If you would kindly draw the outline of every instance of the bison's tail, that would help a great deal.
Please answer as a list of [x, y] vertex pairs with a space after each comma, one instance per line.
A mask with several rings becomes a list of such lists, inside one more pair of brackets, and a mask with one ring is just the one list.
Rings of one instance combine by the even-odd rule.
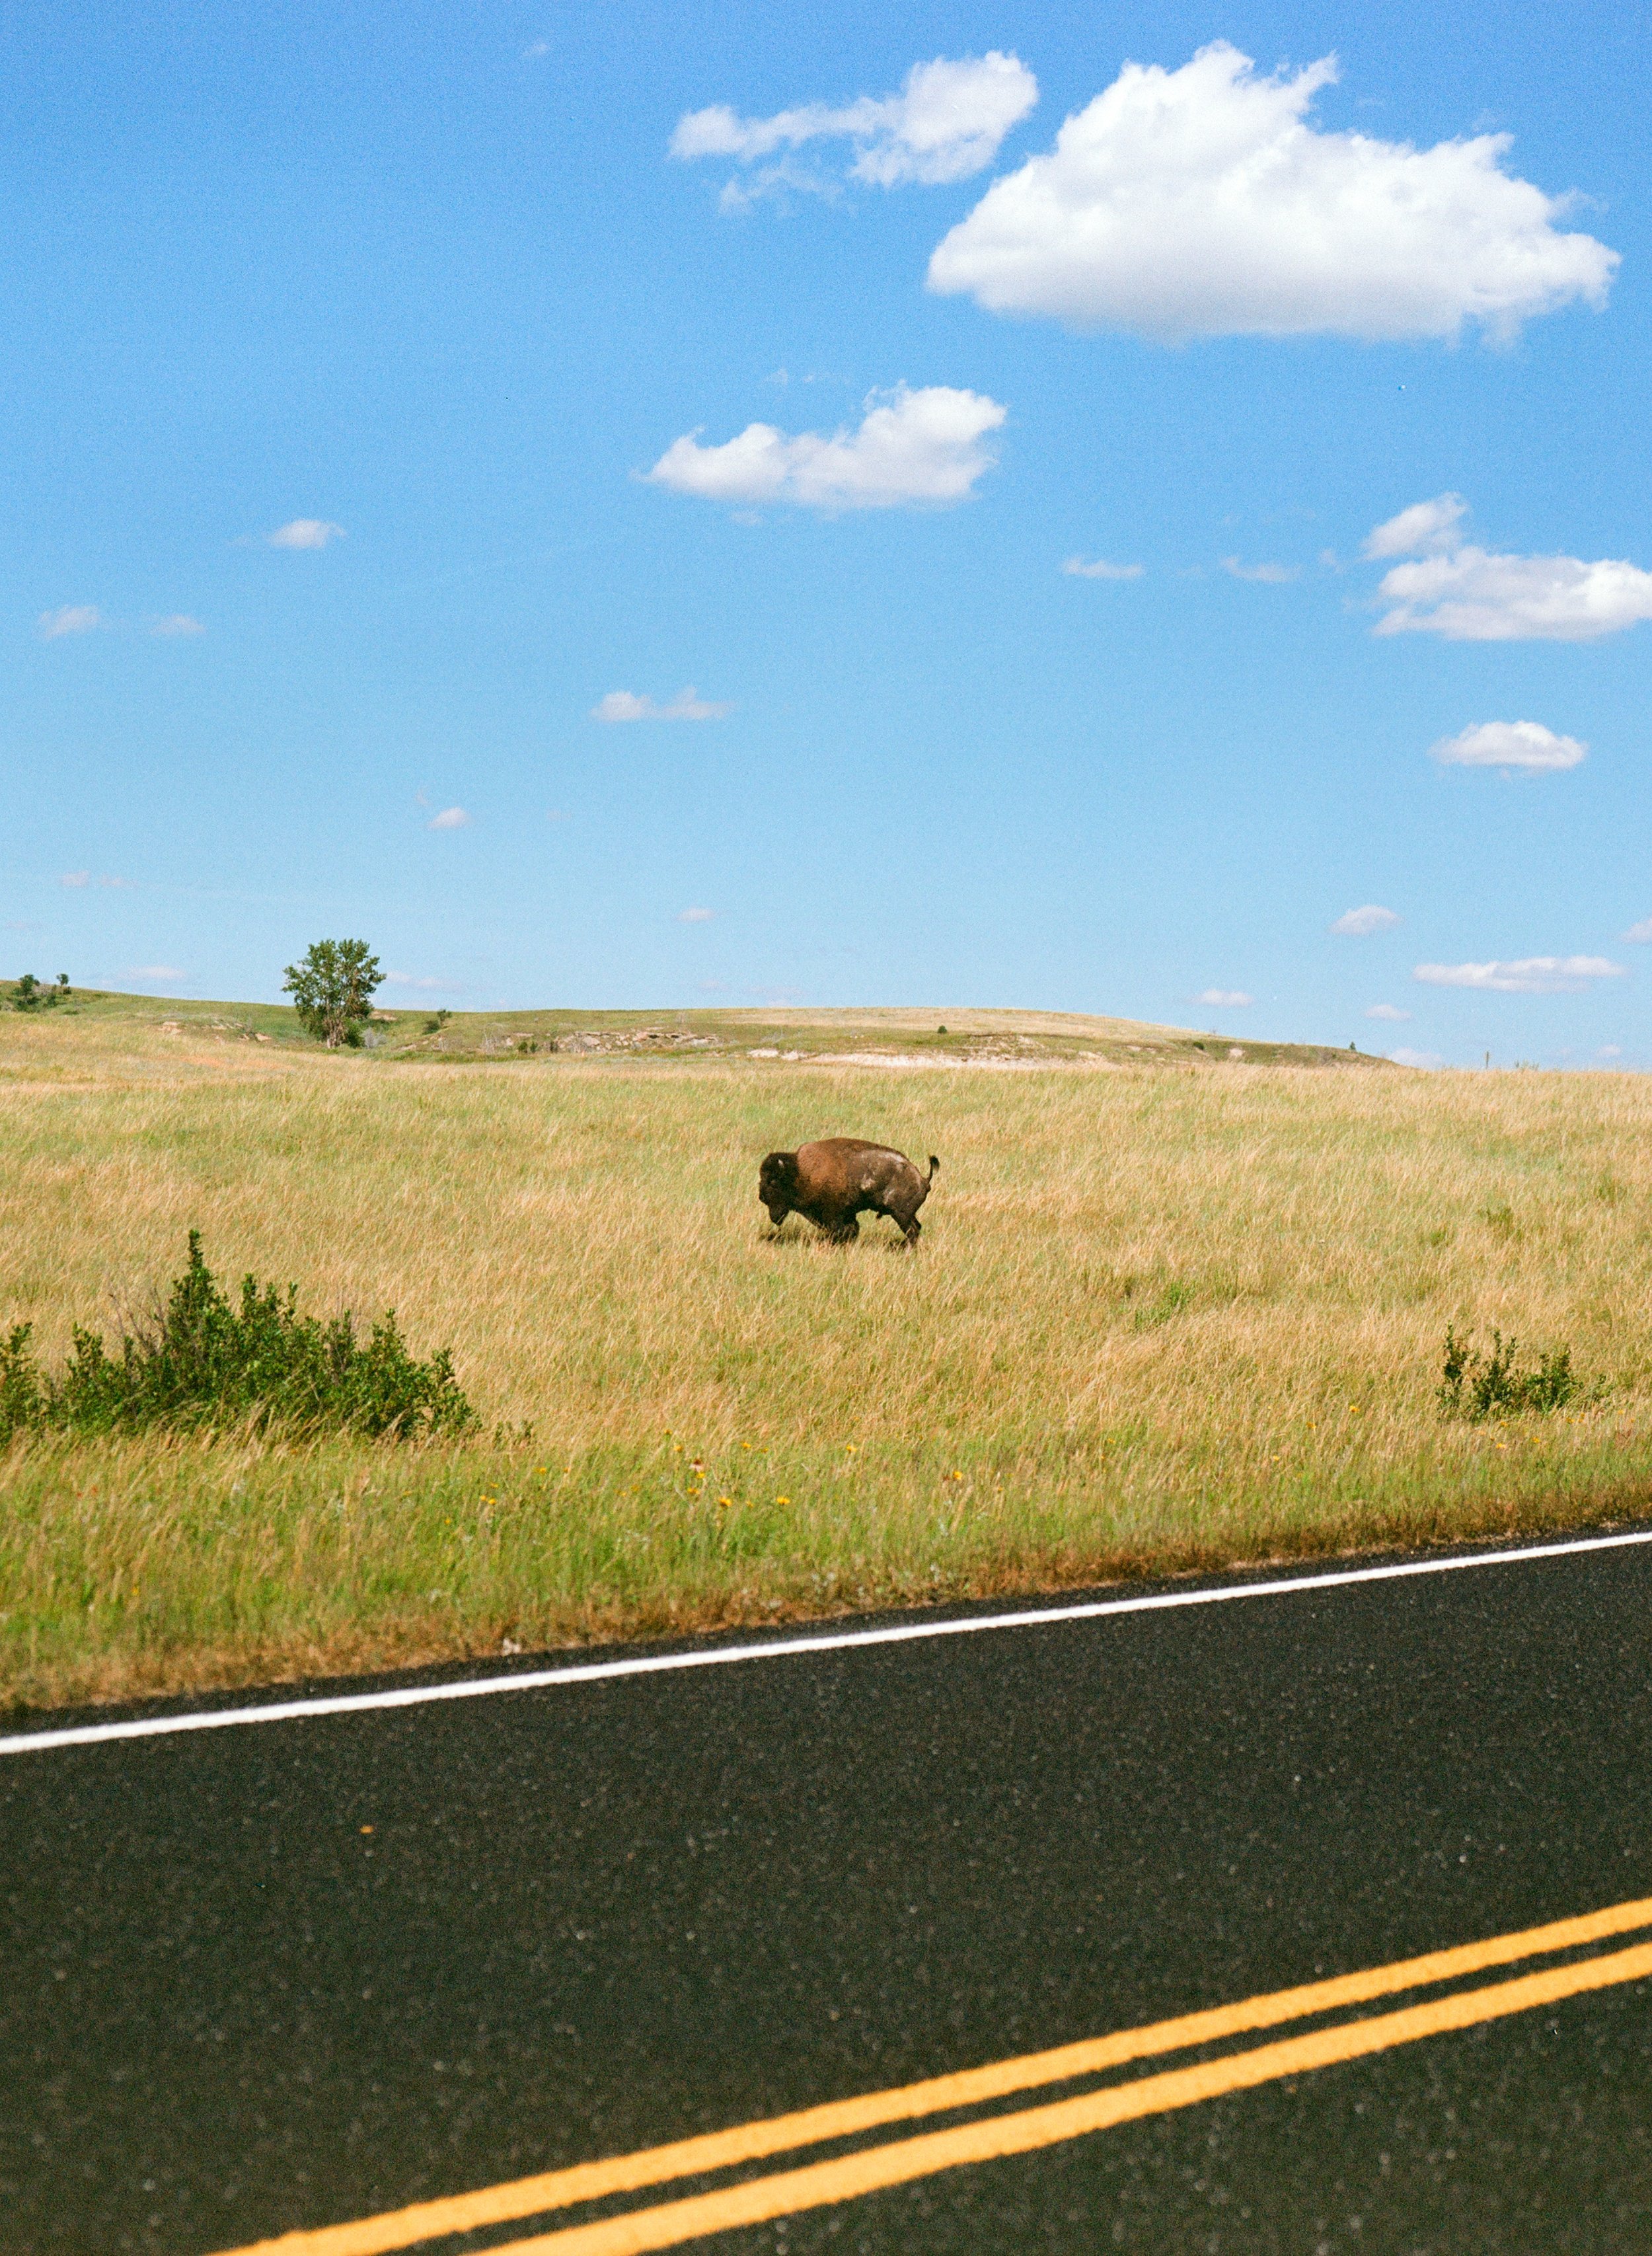
[[932, 1183], [941, 1164], [937, 1156], [931, 1154], [928, 1160], [928, 1177]]

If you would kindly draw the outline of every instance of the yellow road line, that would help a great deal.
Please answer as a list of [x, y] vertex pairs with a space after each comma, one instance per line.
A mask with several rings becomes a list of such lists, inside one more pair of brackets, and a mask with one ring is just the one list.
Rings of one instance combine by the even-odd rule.
[[1652, 1897], [1521, 1931], [958, 2072], [756, 2121], [720, 2132], [416, 2204], [357, 2221], [293, 2231], [233, 2251], [225, 2256], [381, 2256], [425, 2239], [467, 2231], [743, 2163], [888, 2125], [988, 2101], [1043, 2085], [1550, 1953], [1588, 1944], [1652, 1924]]
[[1555, 2002], [1581, 1992], [1652, 1976], [1652, 1944], [1642, 1943], [1620, 1953], [1528, 1976], [1498, 1985], [1454, 1993], [1400, 2012], [1348, 2023], [1021, 2112], [933, 2133], [590, 2224], [563, 2228], [496, 2247], [491, 2256], [637, 2256], [712, 2234], [859, 2196], [948, 2169], [1030, 2152], [1116, 2125]]

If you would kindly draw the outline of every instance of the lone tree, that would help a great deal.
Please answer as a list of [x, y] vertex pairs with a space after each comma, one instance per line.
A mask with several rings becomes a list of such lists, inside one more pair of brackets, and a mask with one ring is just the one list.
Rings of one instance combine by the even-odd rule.
[[304, 1027], [331, 1047], [358, 1043], [361, 1026], [372, 1017], [372, 996], [385, 976], [364, 941], [321, 941], [311, 945], [301, 962], [286, 968], [283, 990], [293, 995], [296, 1013]]

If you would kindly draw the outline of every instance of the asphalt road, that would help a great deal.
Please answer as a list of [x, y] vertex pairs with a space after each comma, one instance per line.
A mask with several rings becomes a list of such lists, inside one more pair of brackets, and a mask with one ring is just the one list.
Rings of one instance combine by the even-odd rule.
[[[6, 2254], [215, 2252], [950, 2072], [1652, 1895], [1652, 1545], [1172, 1610], [532, 1690], [462, 1702], [6, 1755], [0, 1765], [0, 2241]], [[692, 2244], [724, 2256], [794, 2252], [1133, 2251], [1517, 2256], [1652, 2249], [1652, 1987], [1644, 1979]], [[419, 2242], [420, 2256], [511, 2245], [561, 2217]]]

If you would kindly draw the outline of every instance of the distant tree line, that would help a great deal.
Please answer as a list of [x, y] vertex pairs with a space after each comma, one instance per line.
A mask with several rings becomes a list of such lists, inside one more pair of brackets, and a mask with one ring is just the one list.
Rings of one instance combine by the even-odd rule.
[[32, 973], [25, 973], [13, 984], [10, 1007], [19, 1012], [31, 1012], [56, 1007], [70, 998], [72, 991], [67, 973], [60, 973], [55, 984], [45, 985]]

